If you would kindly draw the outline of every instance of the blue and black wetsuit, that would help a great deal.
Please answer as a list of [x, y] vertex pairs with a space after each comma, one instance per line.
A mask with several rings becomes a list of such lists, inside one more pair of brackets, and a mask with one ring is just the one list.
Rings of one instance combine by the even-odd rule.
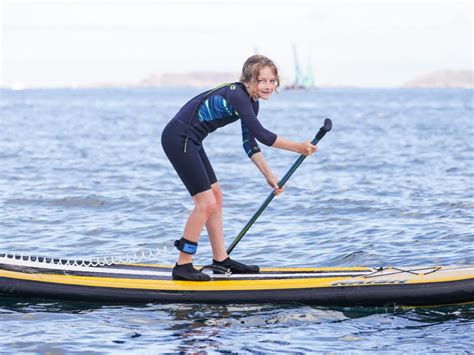
[[252, 99], [242, 83], [233, 83], [222, 86], [198, 95], [185, 104], [171, 121], [167, 125], [162, 133], [161, 142], [167, 156], [191, 195], [208, 190], [213, 183], [218, 181], [201, 143], [206, 136], [217, 129], [240, 119], [242, 130], [243, 147], [249, 157], [260, 151], [256, 140], [266, 145], [270, 146], [276, 141], [277, 135], [263, 127], [257, 118], [259, 102]]

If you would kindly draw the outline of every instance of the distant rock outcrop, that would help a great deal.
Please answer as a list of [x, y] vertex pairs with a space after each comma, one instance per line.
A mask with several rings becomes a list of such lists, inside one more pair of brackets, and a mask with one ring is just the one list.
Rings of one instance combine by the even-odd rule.
[[202, 87], [211, 87], [228, 82], [234, 82], [239, 80], [239, 73], [225, 72], [190, 72], [188, 73], [174, 73], [154, 74], [138, 83], [138, 86], [152, 87], [155, 86], [179, 86]]
[[403, 87], [418, 88], [470, 88], [470, 89], [474, 88], [474, 71], [467, 70], [463, 71], [443, 70], [445, 71], [438, 71], [427, 74], [419, 77], [404, 84]]

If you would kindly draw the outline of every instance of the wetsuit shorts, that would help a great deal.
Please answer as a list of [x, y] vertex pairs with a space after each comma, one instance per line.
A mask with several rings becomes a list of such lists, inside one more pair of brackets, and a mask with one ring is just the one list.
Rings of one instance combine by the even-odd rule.
[[218, 181], [203, 147], [201, 142], [197, 141], [190, 136], [186, 142], [188, 128], [185, 122], [177, 119], [172, 119], [163, 130], [161, 140], [164, 151], [185, 186], [192, 196], [204, 191], [211, 189], [211, 185]]

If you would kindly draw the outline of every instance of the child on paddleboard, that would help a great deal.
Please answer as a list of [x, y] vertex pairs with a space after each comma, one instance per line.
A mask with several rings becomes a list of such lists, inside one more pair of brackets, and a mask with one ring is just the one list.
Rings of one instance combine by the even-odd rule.
[[240, 120], [242, 132], [243, 146], [246, 153], [263, 175], [275, 194], [281, 193], [283, 189], [278, 186], [278, 181], [267, 164], [257, 142], [270, 146], [291, 151], [308, 156], [316, 151], [317, 147], [309, 142], [300, 143], [288, 140], [264, 128], [257, 118], [259, 107], [259, 99], [268, 99], [280, 84], [278, 70], [273, 61], [262, 55], [252, 55], [243, 65], [240, 81], [222, 85], [198, 95], [185, 104], [163, 130], [161, 140], [164, 151], [194, 201], [195, 206], [186, 222], [182, 238], [176, 241], [175, 245], [180, 252], [172, 274], [174, 280], [210, 281], [210, 276], [193, 268], [192, 257], [196, 252], [201, 231], [205, 225], [211, 244], [213, 256], [212, 266], [228, 269], [234, 274], [259, 273], [259, 267], [255, 265], [247, 265], [231, 259], [226, 252], [223, 233], [222, 210], [222, 192], [216, 176], [203, 147], [203, 141], [208, 134], [230, 123]]

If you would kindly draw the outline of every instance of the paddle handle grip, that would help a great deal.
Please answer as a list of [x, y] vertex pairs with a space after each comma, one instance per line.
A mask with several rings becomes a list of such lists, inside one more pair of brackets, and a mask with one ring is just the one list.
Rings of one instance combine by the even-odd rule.
[[[275, 196], [273, 190], [259, 208], [254, 214], [241, 231], [234, 239], [231, 244], [226, 251], [228, 255], [230, 254], [235, 247], [262, 213], [272, 200]], [[301, 164], [307, 156], [301, 154], [296, 160], [282, 179], [278, 183], [278, 185], [281, 189]], [[324, 124], [311, 142], [312, 144], [316, 145], [325, 135], [328, 132], [332, 129], [332, 122], [329, 118], [325, 118]]]

